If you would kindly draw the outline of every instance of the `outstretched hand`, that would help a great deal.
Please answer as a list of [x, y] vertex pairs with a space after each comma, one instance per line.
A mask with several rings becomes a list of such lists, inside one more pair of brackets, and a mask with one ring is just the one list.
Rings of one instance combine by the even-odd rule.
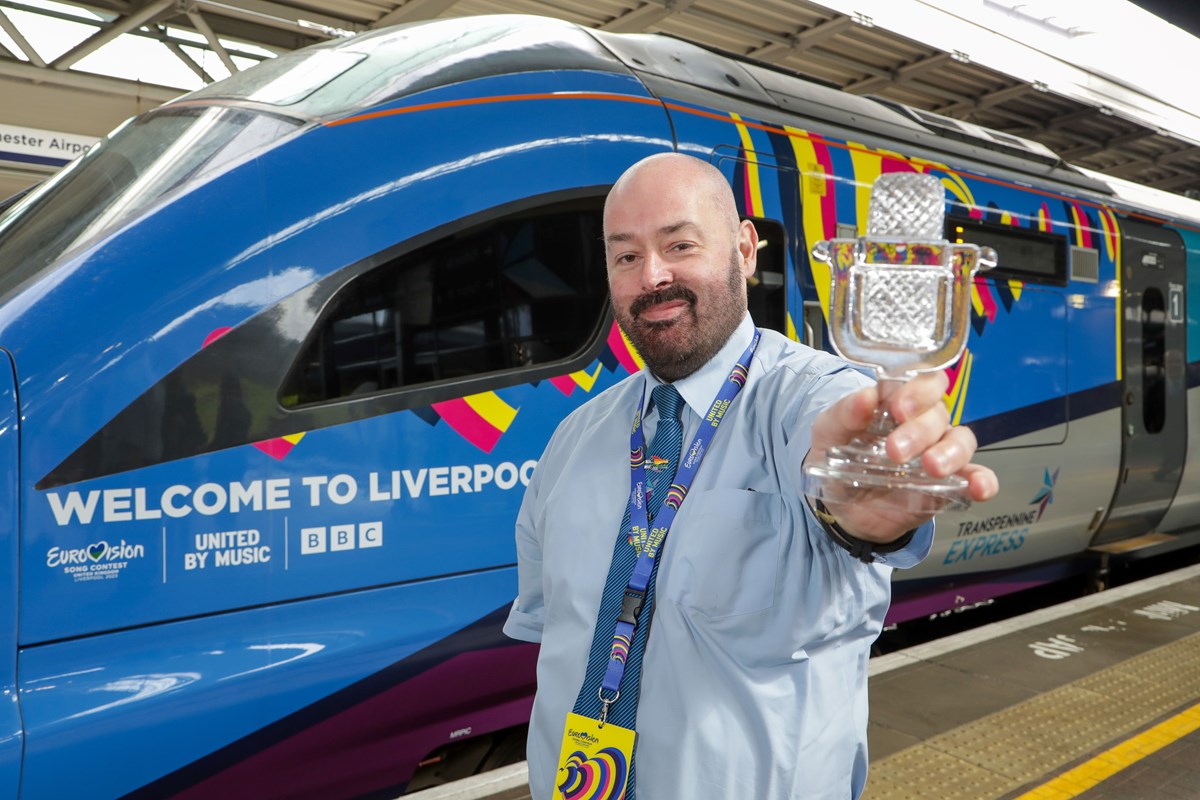
[[[970, 428], [952, 425], [943, 398], [949, 380], [943, 371], [921, 375], [901, 385], [888, 400], [888, 408], [899, 425], [887, 436], [887, 455], [899, 464], [919, 456], [923, 467], [932, 476], [941, 477], [957, 474], [967, 479], [972, 500], [979, 502], [991, 499], [999, 490], [999, 481], [992, 469], [970, 462], [978, 445]], [[825, 501], [826, 506], [848, 533], [865, 540], [880, 543], [893, 541], [905, 532], [926, 522], [932, 515], [900, 510], [901, 503], [889, 502], [889, 495], [907, 490], [866, 491], [852, 502], [836, 503]], [[814, 421], [811, 448], [805, 460], [806, 464], [822, 462], [829, 448], [845, 444], [868, 428], [880, 399], [879, 387], [871, 386], [847, 396], [822, 411]]]

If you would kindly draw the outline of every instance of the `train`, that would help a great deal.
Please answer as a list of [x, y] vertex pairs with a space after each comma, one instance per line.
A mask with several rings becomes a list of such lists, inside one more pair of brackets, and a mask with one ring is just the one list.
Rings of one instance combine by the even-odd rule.
[[18, 798], [386, 798], [519, 757], [534, 690], [535, 646], [507, 640], [499, 629], [517, 592], [513, 519], [546, 440], [564, 415], [643, 366], [608, 308], [601, 214], [607, 188], [636, 159], [666, 150], [692, 154], [718, 166], [763, 240], [748, 295], [755, 323], [828, 350], [829, 268], [809, 256], [815, 242], [863, 232], [872, 180], [887, 171], [935, 174], [946, 188], [946, 238], [995, 248], [1000, 263], [974, 279], [968, 346], [949, 372], [948, 408], [954, 423], [971, 425], [1003, 488], [993, 501], [941, 516], [931, 556], [895, 577], [891, 622], [941, 613], [1059, 578], [1095, 555], [1175, 548], [1200, 542], [1200, 320], [1188, 299], [1200, 292], [1200, 203], [1071, 166], [1039, 143], [877, 98], [863, 97], [766, 65], [664, 35], [603, 33], [557, 19], [504, 15], [435, 20], [382, 29], [283, 55], [128, 120], [71, 165], [0, 211], [0, 652], [0, 795]]

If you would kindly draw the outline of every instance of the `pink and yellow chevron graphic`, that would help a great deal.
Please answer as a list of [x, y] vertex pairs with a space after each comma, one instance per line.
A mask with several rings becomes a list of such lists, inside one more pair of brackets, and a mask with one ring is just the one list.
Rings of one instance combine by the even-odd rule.
[[608, 346], [621, 366], [631, 374], [635, 373], [643, 367], [644, 363], [631, 343], [615, 321], [609, 333], [607, 341]]
[[976, 313], [982, 316], [986, 316], [989, 322], [994, 322], [998, 309], [997, 302], [993, 296], [987, 280], [982, 275], [976, 275], [974, 281], [971, 293], [971, 302]]
[[1075, 203], [1069, 203], [1069, 207], [1071, 215], [1071, 222], [1075, 232], [1075, 245], [1089, 248], [1093, 246], [1090, 226], [1089, 226], [1085, 212]]
[[569, 396], [577, 386], [586, 392], [590, 392], [599, 376], [603, 365], [597, 362], [593, 371], [589, 372], [582, 370], [549, 379], [549, 382], [565, 395]]
[[748, 216], [759, 217], [764, 216], [764, 205], [757, 156], [749, 129], [742, 121], [742, 117], [736, 113], [729, 114], [738, 131], [741, 144], [741, 155], [745, 161], [743, 185], [733, 187], [735, 193], [740, 192], [743, 198], [745, 212]]
[[1103, 231], [1103, 240], [1106, 256], [1115, 262], [1119, 263], [1119, 237], [1116, 217], [1110, 208], [1100, 208], [1098, 215]]
[[951, 382], [944, 398], [944, 400], [951, 418], [951, 424], [956, 425], [960, 424], [964, 409], [972, 370], [974, 357], [969, 349], [965, 349], [961, 358], [951, 367], [945, 370]]
[[278, 460], [285, 458], [296, 445], [303, 439], [306, 434], [302, 432], [253, 443], [254, 447], [269, 456]]
[[559, 769], [557, 798], [564, 800], [624, 800], [628, 767], [624, 754], [614, 747], [601, 749], [591, 760], [581, 751], [574, 752], [568, 759], [565, 767]]
[[1054, 224], [1049, 211], [1048, 205], [1043, 202], [1037, 212], [1038, 228], [1041, 232], [1052, 232]]
[[486, 392], [457, 399], [431, 404], [434, 411], [453, 429], [467, 440], [486, 453], [490, 453], [512, 423], [519, 409], [514, 408], [501, 399], [495, 392]]

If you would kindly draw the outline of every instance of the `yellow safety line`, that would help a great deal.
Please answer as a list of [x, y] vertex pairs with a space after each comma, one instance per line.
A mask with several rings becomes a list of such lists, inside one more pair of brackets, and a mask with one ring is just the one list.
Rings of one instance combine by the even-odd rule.
[[1117, 745], [1042, 785], [1020, 796], [1015, 800], [1069, 800], [1076, 797], [1151, 754], [1200, 728], [1200, 703]]

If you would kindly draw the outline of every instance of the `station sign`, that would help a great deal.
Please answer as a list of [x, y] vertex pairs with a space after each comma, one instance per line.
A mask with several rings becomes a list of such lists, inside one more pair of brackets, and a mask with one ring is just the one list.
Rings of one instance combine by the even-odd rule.
[[98, 137], [52, 131], [29, 127], [0, 124], [0, 162], [10, 162], [26, 165], [38, 165], [58, 169], [84, 153], [97, 141]]

